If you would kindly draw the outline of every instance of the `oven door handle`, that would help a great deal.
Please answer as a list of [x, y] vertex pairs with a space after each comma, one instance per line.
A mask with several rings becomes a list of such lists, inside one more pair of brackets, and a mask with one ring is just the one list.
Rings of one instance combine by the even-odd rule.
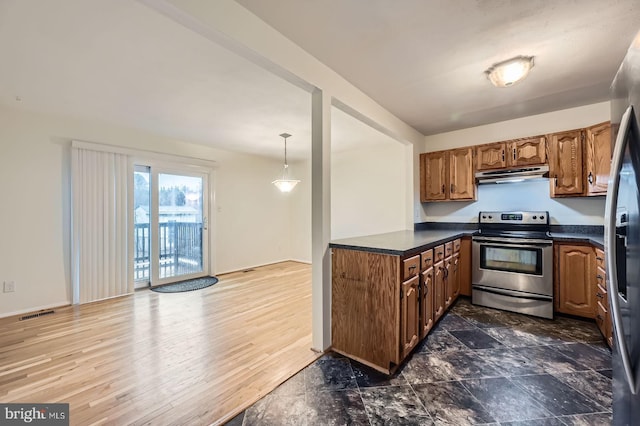
[[481, 244], [506, 245], [504, 246], [523, 247], [525, 248], [530, 247], [545, 247], [552, 246], [553, 242], [550, 240], [535, 240], [513, 239], [500, 239], [478, 238], [476, 237], [471, 241]]
[[526, 299], [543, 301], [547, 301], [552, 300], [552, 296], [547, 296], [504, 289], [499, 289], [473, 284], [472, 289], [494, 294]]

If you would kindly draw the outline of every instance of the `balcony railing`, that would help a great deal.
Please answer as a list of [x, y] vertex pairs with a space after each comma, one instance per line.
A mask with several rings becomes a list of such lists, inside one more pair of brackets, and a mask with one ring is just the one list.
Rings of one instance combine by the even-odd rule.
[[[159, 278], [163, 278], [194, 273], [202, 271], [202, 223], [173, 222], [159, 223]], [[134, 280], [150, 280], [150, 246], [151, 242], [150, 235], [150, 226], [149, 223], [135, 224], [134, 235]]]

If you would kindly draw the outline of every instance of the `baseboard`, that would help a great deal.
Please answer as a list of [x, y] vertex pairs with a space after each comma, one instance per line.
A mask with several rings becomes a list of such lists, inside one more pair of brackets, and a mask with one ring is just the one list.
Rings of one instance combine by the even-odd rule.
[[29, 308], [22, 310], [14, 311], [6, 313], [0, 313], [0, 318], [6, 318], [25, 314], [30, 313], [34, 313], [43, 310], [53, 309], [57, 309], [70, 306], [72, 301], [66, 301], [62, 302], [34, 307]]
[[307, 261], [302, 260], [292, 259], [283, 259], [281, 260], [273, 261], [265, 263], [253, 265], [254, 266], [246, 266], [241, 268], [230, 270], [215, 273], [215, 276], [245, 271], [249, 269], [257, 268], [265, 266], [268, 266], [276, 264], [290, 261], [294, 262], [308, 264], [312, 263]]

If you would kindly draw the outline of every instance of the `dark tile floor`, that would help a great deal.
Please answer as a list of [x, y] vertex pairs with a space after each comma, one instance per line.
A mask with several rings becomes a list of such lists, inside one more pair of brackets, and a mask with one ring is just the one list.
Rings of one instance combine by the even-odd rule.
[[332, 353], [324, 356], [296, 375], [232, 420], [228, 425], [436, 425], [444, 424], [461, 425], [473, 424], [514, 425], [610, 425], [612, 421], [611, 406], [611, 353], [605, 345], [594, 323], [561, 317], [552, 321], [471, 305], [467, 299], [460, 299], [393, 377], [388, 377], [356, 362]]

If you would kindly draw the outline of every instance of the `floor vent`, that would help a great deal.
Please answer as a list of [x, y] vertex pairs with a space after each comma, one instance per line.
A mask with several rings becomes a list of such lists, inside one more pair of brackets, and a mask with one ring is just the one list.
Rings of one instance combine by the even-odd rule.
[[47, 311], [42, 311], [35, 313], [25, 315], [19, 318], [21, 320], [19, 321], [35, 318], [46, 315], [54, 314], [55, 311], [53, 310], [45, 310]]

